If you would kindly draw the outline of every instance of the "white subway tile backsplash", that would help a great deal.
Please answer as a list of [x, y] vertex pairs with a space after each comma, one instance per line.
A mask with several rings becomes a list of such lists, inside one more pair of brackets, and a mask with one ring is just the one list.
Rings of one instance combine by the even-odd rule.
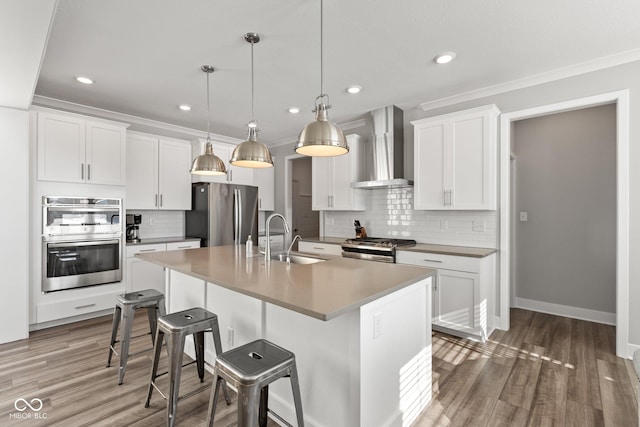
[[[354, 235], [353, 220], [358, 218], [370, 236], [381, 237], [413, 238], [420, 243], [427, 243], [451, 245], [485, 247], [494, 248], [498, 246], [497, 227], [498, 216], [497, 211], [427, 211], [413, 210], [413, 188], [403, 188], [401, 189], [379, 189], [367, 191], [366, 200], [366, 210], [362, 212], [343, 212], [329, 211], [325, 212], [325, 235], [339, 237], [350, 237]], [[485, 225], [485, 231], [479, 232], [473, 230], [473, 221], [483, 221]]]
[[171, 211], [149, 210], [127, 210], [127, 214], [142, 214], [142, 222], [140, 226], [140, 238], [180, 237], [185, 235], [185, 215], [184, 211]]

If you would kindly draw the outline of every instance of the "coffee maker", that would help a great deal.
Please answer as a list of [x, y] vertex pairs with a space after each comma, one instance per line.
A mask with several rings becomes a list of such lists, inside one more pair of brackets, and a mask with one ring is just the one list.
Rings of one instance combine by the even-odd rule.
[[126, 214], [126, 242], [140, 242], [141, 240], [139, 236], [139, 224], [141, 224], [141, 214]]

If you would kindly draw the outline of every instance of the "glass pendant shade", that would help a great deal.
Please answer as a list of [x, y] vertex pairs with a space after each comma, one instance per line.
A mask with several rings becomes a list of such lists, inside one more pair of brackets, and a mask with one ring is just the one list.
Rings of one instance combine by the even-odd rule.
[[226, 169], [223, 161], [213, 153], [213, 150], [211, 142], [207, 141], [205, 148], [205, 153], [196, 157], [193, 161], [191, 169], [192, 174], [212, 176], [221, 175], [226, 175]]
[[207, 137], [204, 154], [197, 156], [193, 161], [190, 173], [196, 175], [205, 175], [209, 176], [224, 175], [226, 174], [226, 168], [223, 161], [213, 153], [213, 148], [210, 141], [209, 124], [210, 105], [209, 90], [209, 75], [214, 72], [214, 67], [209, 65], [202, 65], [201, 70], [206, 73], [207, 77]]
[[299, 134], [298, 141], [295, 151], [300, 154], [310, 156], [326, 157], [327, 156], [337, 156], [346, 154], [349, 150], [345, 136], [341, 129], [335, 124], [328, 120], [327, 107], [325, 104], [321, 103], [316, 106], [316, 120], [306, 125]]
[[266, 168], [274, 166], [271, 154], [267, 147], [263, 144], [257, 141], [257, 128], [253, 127], [249, 127], [249, 135], [248, 139], [235, 147], [230, 161], [231, 165], [250, 168]]

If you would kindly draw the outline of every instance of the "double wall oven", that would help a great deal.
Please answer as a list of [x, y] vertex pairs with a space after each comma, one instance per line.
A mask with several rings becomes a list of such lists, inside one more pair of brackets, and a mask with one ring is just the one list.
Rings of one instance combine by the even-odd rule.
[[111, 198], [61, 197], [44, 196], [42, 210], [43, 223], [42, 244], [42, 292], [49, 292], [122, 281], [122, 228], [120, 221], [122, 214], [122, 199]]

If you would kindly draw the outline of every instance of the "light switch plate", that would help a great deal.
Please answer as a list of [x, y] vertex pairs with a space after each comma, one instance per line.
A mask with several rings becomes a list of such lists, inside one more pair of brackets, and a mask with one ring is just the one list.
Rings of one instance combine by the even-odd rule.
[[485, 232], [486, 230], [486, 225], [485, 221], [473, 221], [472, 224], [472, 228], [474, 232]]
[[523, 222], [527, 222], [528, 220], [528, 212], [520, 212], [520, 221]]

